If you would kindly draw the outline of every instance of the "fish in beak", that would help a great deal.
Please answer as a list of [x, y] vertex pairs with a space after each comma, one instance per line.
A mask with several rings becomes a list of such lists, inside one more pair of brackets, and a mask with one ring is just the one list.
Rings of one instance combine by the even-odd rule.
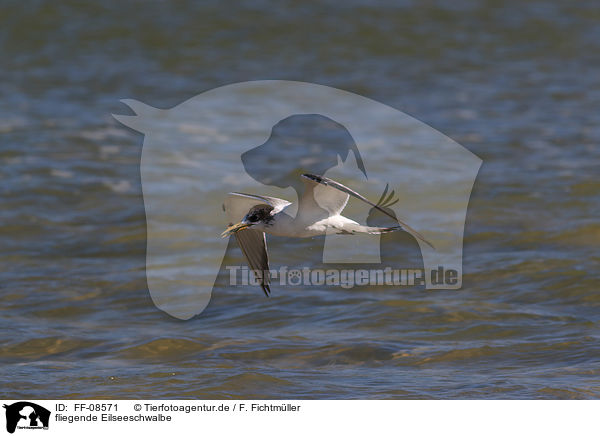
[[251, 226], [252, 224], [248, 222], [244, 221], [243, 221], [236, 224], [230, 225], [221, 235], [222, 238], [224, 238], [231, 235], [232, 234]]

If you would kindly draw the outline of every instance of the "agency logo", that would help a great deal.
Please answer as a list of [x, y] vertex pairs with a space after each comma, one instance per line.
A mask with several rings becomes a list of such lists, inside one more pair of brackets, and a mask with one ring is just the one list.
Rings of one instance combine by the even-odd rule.
[[51, 412], [45, 408], [32, 402], [22, 401], [8, 405], [4, 405], [6, 417], [6, 430], [10, 433], [14, 433], [16, 429], [48, 429], [50, 416]]
[[[253, 271], [268, 269], [269, 259], [264, 234], [291, 239], [285, 242], [288, 253], [307, 246], [306, 240], [318, 240], [305, 253], [313, 265], [310, 283], [328, 282], [328, 270], [346, 270], [338, 264], [355, 264], [352, 283], [360, 283], [374, 269], [373, 278], [394, 284], [393, 273], [385, 275], [386, 268], [398, 272], [398, 282], [403, 282], [402, 271], [417, 269], [425, 289], [459, 289], [462, 285], [463, 232], [470, 194], [482, 160], [437, 130], [394, 108], [350, 92], [311, 83], [275, 80], [237, 83], [207, 91], [165, 111], [133, 100], [123, 100], [136, 115], [113, 115], [121, 123], [144, 134], [140, 169], [147, 223], [147, 249], [146, 272], [149, 291], [156, 306], [175, 317], [186, 320], [202, 312], [210, 300], [212, 289], [219, 275], [230, 276], [223, 263], [227, 248], [238, 242]], [[401, 247], [409, 245], [419, 253], [419, 265], [406, 265], [401, 260]], [[294, 270], [300, 266], [281, 258], [282, 250], [276, 260]], [[263, 277], [259, 283], [268, 294], [270, 284]], [[335, 271], [329, 274], [331, 283], [337, 282]], [[297, 283], [295, 275], [286, 282]], [[406, 239], [397, 240], [402, 232]]]

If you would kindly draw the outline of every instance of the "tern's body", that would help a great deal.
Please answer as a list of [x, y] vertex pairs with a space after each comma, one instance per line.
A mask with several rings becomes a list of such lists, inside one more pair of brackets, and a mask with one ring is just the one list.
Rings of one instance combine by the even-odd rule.
[[351, 233], [356, 233], [356, 229], [367, 226], [362, 226], [358, 223], [341, 215], [324, 216], [316, 213], [304, 214], [299, 207], [299, 211], [295, 218], [289, 215], [285, 209], [273, 215], [272, 220], [266, 223], [261, 222], [252, 227], [253, 228], [275, 236], [280, 236], [306, 238], [328, 234]]
[[[234, 235], [250, 267], [261, 280], [261, 286], [267, 296], [269, 295], [268, 258], [265, 233], [277, 236], [298, 237], [311, 237], [328, 234], [344, 234], [349, 235], [361, 233], [378, 234], [404, 229], [431, 246], [419, 233], [400, 221], [384, 209], [343, 185], [325, 177], [308, 174], [303, 174], [302, 179], [305, 183], [305, 190], [299, 201], [296, 215], [292, 216], [287, 211], [291, 203], [283, 199], [242, 193], [230, 193], [223, 204], [231, 224], [221, 236]], [[374, 227], [364, 226], [341, 215], [348, 201], [350, 195], [363, 201], [394, 219], [401, 225], [390, 227]], [[384, 198], [388, 187], [381, 198]], [[393, 197], [393, 191], [389, 198]]]

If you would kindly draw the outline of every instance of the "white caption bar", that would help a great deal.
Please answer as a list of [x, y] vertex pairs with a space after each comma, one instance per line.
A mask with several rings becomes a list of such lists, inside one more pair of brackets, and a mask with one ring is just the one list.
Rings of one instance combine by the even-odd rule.
[[[35, 435], [89, 435], [124, 434], [129, 431], [144, 435], [187, 434], [293, 435], [320, 434], [357, 434], [366, 435], [381, 434], [472, 435], [521, 435], [542, 434], [546, 435], [585, 434], [597, 427], [592, 418], [597, 415], [598, 402], [593, 401], [358, 401], [266, 400], [209, 401], [195, 400], [184, 401], [136, 400], [17, 400], [1, 400], [5, 406], [2, 420], [3, 430], [20, 436]], [[33, 430], [45, 430], [41, 434]]]

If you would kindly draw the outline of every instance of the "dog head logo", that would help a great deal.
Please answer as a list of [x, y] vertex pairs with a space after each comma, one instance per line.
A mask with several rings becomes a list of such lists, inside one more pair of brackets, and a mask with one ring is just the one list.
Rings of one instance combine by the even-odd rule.
[[43, 407], [31, 402], [21, 401], [23, 402], [17, 402], [10, 405], [4, 405], [6, 417], [6, 428], [9, 433], [14, 433], [17, 428], [36, 429], [47, 429], [49, 425], [49, 420], [51, 412]]
[[344, 126], [325, 116], [314, 114], [301, 114], [288, 117], [280, 121], [272, 128], [269, 138], [262, 144], [242, 153], [241, 160], [245, 171], [251, 178], [264, 185], [285, 189], [292, 186], [299, 196], [304, 188], [300, 176], [305, 173], [321, 175], [338, 166], [341, 160], [345, 162], [352, 154], [356, 162], [358, 168], [362, 173], [362, 180], [367, 178], [366, 170], [359, 150], [353, 138]]
[[[443, 134], [396, 109], [361, 96], [330, 87], [301, 82], [279, 81], [257, 81], [233, 84], [207, 91], [169, 110], [160, 110], [134, 100], [123, 100], [136, 115], [113, 115], [118, 121], [145, 135], [141, 161], [141, 177], [147, 220], [147, 281], [152, 298], [157, 307], [180, 319], [189, 319], [207, 306], [228, 243], [219, 236], [227, 221], [222, 205], [228, 192], [239, 191], [271, 196], [295, 201], [299, 193], [299, 175], [305, 172], [340, 180], [358, 180], [363, 196], [380, 201], [395, 216], [416, 228], [432, 245], [417, 240], [423, 261], [426, 289], [459, 289], [462, 284], [462, 239], [469, 196], [481, 163], [479, 158]], [[323, 263], [380, 263], [380, 235], [364, 235], [357, 239], [327, 235], [323, 247]], [[364, 224], [372, 217], [367, 209], [352, 217]], [[397, 202], [388, 195], [392, 190], [399, 197]], [[443, 271], [454, 273], [445, 281]]]

